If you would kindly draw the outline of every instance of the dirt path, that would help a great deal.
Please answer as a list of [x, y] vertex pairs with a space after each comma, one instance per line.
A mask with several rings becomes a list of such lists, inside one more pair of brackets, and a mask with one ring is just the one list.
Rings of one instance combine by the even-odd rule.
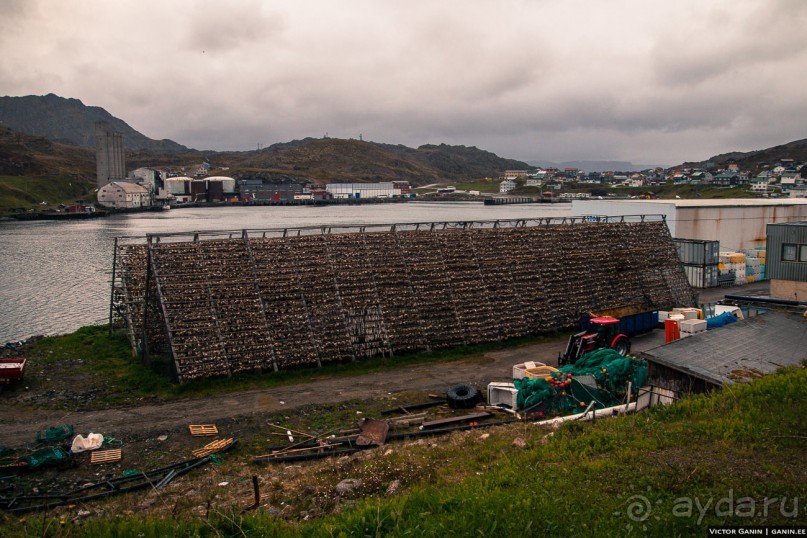
[[[335, 403], [344, 401], [380, 398], [396, 392], [419, 391], [443, 394], [449, 386], [458, 383], [469, 383], [483, 390], [490, 381], [512, 381], [512, 365], [529, 360], [554, 363], [558, 353], [565, 345], [565, 339], [559, 338], [545, 343], [486, 353], [458, 361], [401, 367], [382, 372], [343, 377], [321, 378], [308, 383], [235, 393], [207, 398], [143, 405], [129, 408], [70, 412], [47, 410], [35, 410], [11, 404], [0, 407], [0, 446], [17, 446], [30, 442], [35, 432], [66, 423], [73, 425], [77, 432], [115, 432], [116, 437], [131, 435], [158, 435], [179, 429], [194, 423], [213, 423], [227, 419], [300, 408], [307, 405]], [[649, 335], [637, 337], [633, 341], [633, 352], [644, 351], [663, 343], [663, 331], [655, 331]]]

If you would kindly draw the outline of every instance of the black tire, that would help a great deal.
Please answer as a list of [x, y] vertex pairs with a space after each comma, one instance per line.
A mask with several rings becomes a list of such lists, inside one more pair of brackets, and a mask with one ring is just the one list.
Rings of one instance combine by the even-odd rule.
[[629, 354], [630, 350], [630, 342], [627, 338], [623, 337], [617, 340], [614, 344], [613, 349], [618, 352], [621, 356], [625, 356]]
[[458, 384], [450, 387], [446, 394], [446, 398], [450, 407], [456, 409], [465, 409], [474, 407], [480, 399], [480, 392], [474, 387], [467, 384]]

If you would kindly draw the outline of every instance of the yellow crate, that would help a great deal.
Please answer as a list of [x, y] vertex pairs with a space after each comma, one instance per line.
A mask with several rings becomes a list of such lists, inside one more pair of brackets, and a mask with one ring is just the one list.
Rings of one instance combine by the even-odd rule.
[[742, 253], [735, 253], [737, 252], [730, 254], [729, 259], [730, 263], [741, 264], [745, 264], [746, 262], [746, 255]]
[[525, 377], [532, 379], [543, 379], [547, 380], [551, 378], [552, 373], [558, 372], [558, 369], [553, 367], [544, 365], [539, 367], [525, 369]]

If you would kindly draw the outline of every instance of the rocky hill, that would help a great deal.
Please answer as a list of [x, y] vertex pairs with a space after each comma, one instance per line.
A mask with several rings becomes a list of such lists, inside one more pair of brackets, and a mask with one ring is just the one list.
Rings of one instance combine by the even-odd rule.
[[106, 121], [116, 130], [122, 133], [125, 149], [130, 150], [142, 149], [155, 152], [174, 152], [187, 150], [186, 147], [170, 140], [153, 140], [138, 132], [122, 120], [115, 117], [101, 107], [87, 106], [77, 99], [69, 99], [49, 94], [44, 96], [0, 97], [0, 124], [11, 129], [30, 135], [43, 137], [49, 140], [67, 143], [87, 148], [95, 148], [94, 125], [96, 121]]
[[[54, 142], [62, 142], [85, 148], [95, 148], [94, 125], [96, 121], [106, 121], [123, 135], [127, 168], [132, 169], [142, 166], [158, 166], [181, 167], [206, 160], [217, 168], [229, 168], [228, 174], [237, 177], [257, 177], [319, 182], [369, 182], [403, 180], [416, 185], [483, 178], [488, 176], [497, 177], [506, 169], [521, 169], [529, 167], [526, 163], [501, 158], [494, 154], [474, 147], [439, 145], [425, 145], [415, 149], [400, 145], [382, 144], [351, 139], [311, 138], [276, 144], [260, 150], [237, 152], [196, 151], [169, 140], [156, 141], [148, 138], [102, 108], [84, 105], [81, 101], [49, 94], [45, 96], [0, 97], [0, 124], [16, 131]], [[6, 171], [10, 175], [52, 173], [56, 172], [30, 166], [12, 167]], [[35, 147], [30, 147], [33, 159], [37, 151]]]
[[0, 176], [60, 176], [86, 180], [94, 180], [95, 174], [95, 150], [54, 142], [43, 137], [31, 136], [0, 126]]
[[741, 169], [755, 173], [768, 167], [772, 167], [782, 159], [791, 159], [798, 163], [807, 163], [807, 139], [803, 139], [765, 149], [746, 152], [730, 152], [714, 156], [705, 161], [684, 163], [679, 167], [705, 167], [709, 162], [718, 165], [724, 165], [730, 162], [738, 164]]
[[400, 145], [381, 144], [363, 141], [327, 138], [319, 139], [307, 138], [286, 143], [275, 144], [259, 151], [231, 153], [209, 154], [212, 164], [226, 163], [232, 170], [232, 175], [244, 177], [270, 173], [285, 176], [294, 176], [316, 182], [373, 182], [403, 180], [418, 185], [441, 182], [452, 182], [464, 179], [477, 179], [489, 176], [497, 177], [506, 169], [527, 167], [526, 163], [498, 157], [494, 154], [474, 147], [439, 145], [425, 145], [415, 149]]

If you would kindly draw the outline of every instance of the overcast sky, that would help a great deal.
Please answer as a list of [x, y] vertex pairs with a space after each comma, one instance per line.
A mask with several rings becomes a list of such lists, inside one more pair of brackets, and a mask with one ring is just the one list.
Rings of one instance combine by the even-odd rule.
[[520, 160], [630, 160], [637, 164], [675, 164], [733, 150], [747, 151], [807, 138], [807, 0], [431, 0], [303, 0], [283, 1], [237, 0], [0, 0], [0, 95], [58, 94], [102, 107], [152, 139], [168, 138], [197, 149], [246, 150], [308, 136], [354, 138], [412, 146], [440, 143], [474, 146]]

